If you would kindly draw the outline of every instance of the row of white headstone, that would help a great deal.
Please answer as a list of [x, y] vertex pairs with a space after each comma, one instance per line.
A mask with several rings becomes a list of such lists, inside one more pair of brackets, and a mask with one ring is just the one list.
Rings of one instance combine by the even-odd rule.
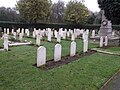
[[[46, 48], [44, 46], [40, 46], [37, 51], [37, 67], [39, 67], [46, 64]], [[62, 46], [60, 44], [56, 44], [54, 48], [54, 61], [56, 62], [61, 60], [62, 50]], [[75, 56], [76, 52], [76, 42], [73, 41], [71, 44], [70, 51], [70, 56]]]
[[[40, 46], [37, 51], [37, 67], [39, 67], [46, 64], [46, 48], [44, 46]], [[62, 46], [60, 44], [56, 44], [54, 48], [54, 60], [55, 62], [61, 60], [61, 58]], [[83, 36], [83, 40], [84, 44], [83, 47], [83, 51], [84, 53], [88, 51], [88, 39], [89, 31], [87, 30], [88, 31], [84, 32]], [[76, 42], [74, 41], [71, 42], [70, 51], [70, 56], [75, 56], [76, 52]]]

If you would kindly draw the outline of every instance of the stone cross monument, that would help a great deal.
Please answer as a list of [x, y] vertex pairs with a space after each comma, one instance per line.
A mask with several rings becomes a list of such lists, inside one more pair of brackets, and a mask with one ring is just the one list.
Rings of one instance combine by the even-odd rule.
[[100, 29], [99, 34], [100, 38], [102, 36], [103, 37], [108, 36], [108, 38], [111, 38], [112, 36], [112, 25], [111, 21], [107, 20], [104, 14], [104, 10], [102, 10], [102, 20]]

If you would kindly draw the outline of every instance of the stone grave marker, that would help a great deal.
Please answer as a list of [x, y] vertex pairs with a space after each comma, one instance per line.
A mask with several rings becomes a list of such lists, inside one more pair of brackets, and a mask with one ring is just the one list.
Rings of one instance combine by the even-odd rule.
[[8, 52], [8, 45], [9, 45], [8, 41], [8, 37], [4, 37], [4, 50], [7, 50]]
[[38, 33], [36, 40], [36, 45], [40, 45], [41, 37], [40, 33], [39, 35]]
[[72, 42], [71, 43], [70, 52], [70, 56], [75, 56], [76, 52], [76, 42], [74, 41]]
[[95, 38], [95, 30], [93, 30], [92, 33], [92, 38]]
[[61, 56], [62, 46], [60, 44], [56, 44], [55, 46], [54, 53], [54, 61], [58, 61], [61, 60]]
[[40, 46], [37, 50], [37, 67], [39, 67], [46, 64], [46, 48], [44, 46]]
[[58, 32], [57, 34], [57, 42], [59, 42], [60, 44], [61, 40], [61, 34], [60, 36]]
[[108, 36], [106, 36], [105, 39], [105, 46], [108, 46]]
[[88, 51], [88, 32], [87, 31], [83, 33], [83, 43], [84, 43], [83, 47], [83, 51], [84, 53]]
[[23, 34], [21, 33], [19, 33], [19, 39], [21, 42], [23, 38]]
[[104, 41], [103, 37], [100, 37], [100, 47], [103, 47], [104, 43]]
[[75, 37], [74, 33], [72, 33], [71, 40], [71, 41], [75, 41]]

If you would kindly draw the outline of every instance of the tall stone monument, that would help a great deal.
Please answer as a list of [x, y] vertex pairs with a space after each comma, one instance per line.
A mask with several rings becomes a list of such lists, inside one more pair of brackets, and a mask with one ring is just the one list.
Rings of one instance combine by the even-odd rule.
[[108, 38], [111, 38], [112, 36], [112, 25], [111, 21], [107, 20], [104, 14], [104, 10], [102, 10], [102, 20], [100, 29], [99, 33], [98, 33], [100, 37], [102, 36], [103, 37], [108, 36]]

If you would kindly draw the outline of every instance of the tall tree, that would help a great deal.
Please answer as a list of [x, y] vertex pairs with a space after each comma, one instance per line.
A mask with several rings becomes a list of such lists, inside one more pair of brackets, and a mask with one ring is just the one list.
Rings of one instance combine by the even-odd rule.
[[20, 21], [20, 17], [18, 13], [16, 12], [17, 11], [9, 7], [8, 8], [2, 7], [0, 7], [0, 21], [6, 21], [19, 22]]
[[89, 11], [85, 5], [80, 1], [74, 0], [71, 1], [67, 3], [69, 4], [66, 5], [65, 16], [65, 20], [69, 22], [78, 23], [86, 23], [88, 15], [89, 15]]
[[51, 6], [51, 1], [49, 0], [19, 0], [17, 3], [16, 7], [20, 13], [21, 17], [26, 21], [28, 22], [35, 23], [43, 21], [48, 20], [50, 12]]
[[120, 0], [98, 0], [99, 7], [103, 10], [105, 11], [105, 15], [107, 19], [112, 21], [112, 23], [116, 24], [120, 24]]
[[58, 2], [53, 4], [51, 10], [50, 18], [52, 22], [56, 22], [58, 23], [61, 22], [59, 23], [63, 22], [64, 12], [65, 7], [63, 6], [65, 5], [64, 2], [59, 0]]

